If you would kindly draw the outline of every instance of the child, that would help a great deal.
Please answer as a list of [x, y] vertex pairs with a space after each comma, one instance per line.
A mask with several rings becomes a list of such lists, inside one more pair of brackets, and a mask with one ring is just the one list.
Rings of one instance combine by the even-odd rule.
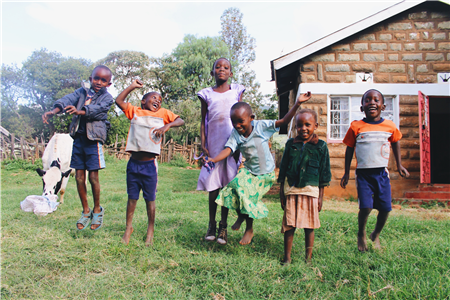
[[301, 109], [296, 116], [296, 122], [297, 136], [288, 140], [286, 144], [281, 163], [278, 181], [281, 183], [280, 188], [280, 201], [284, 213], [281, 232], [284, 233], [284, 251], [285, 253], [283, 263], [288, 265], [291, 261], [291, 252], [294, 234], [296, 228], [304, 228], [305, 234], [305, 261], [307, 262], [311, 260], [314, 241], [314, 229], [320, 227], [319, 213], [322, 209], [324, 186], [328, 186], [331, 179], [330, 163], [329, 154], [326, 142], [320, 140], [314, 132], [318, 127], [318, 117], [316, 112], [311, 109]]
[[391, 205], [391, 189], [389, 175], [387, 169], [390, 151], [389, 143], [391, 143], [398, 170], [401, 176], [409, 177], [409, 173], [401, 164], [400, 146], [399, 141], [402, 135], [393, 122], [382, 118], [380, 113], [385, 110], [384, 97], [378, 90], [370, 89], [362, 96], [361, 103], [361, 111], [365, 113], [365, 118], [361, 120], [352, 122], [343, 141], [347, 146], [345, 157], [345, 172], [341, 180], [341, 187], [345, 189], [349, 179], [350, 166], [354, 151], [356, 151], [357, 165], [355, 174], [355, 178], [358, 195], [359, 206], [358, 223], [358, 250], [362, 252], [368, 250], [366, 242], [366, 233], [365, 229], [368, 217], [373, 208], [379, 211], [374, 231], [369, 236], [374, 243], [375, 248], [380, 248], [380, 244], [379, 235], [387, 220], [389, 212], [392, 210]]
[[[197, 94], [201, 102], [201, 111], [202, 115], [201, 126], [201, 142], [203, 153], [207, 156], [215, 156], [223, 150], [224, 146], [230, 135], [232, 129], [232, 125], [229, 113], [231, 106], [240, 101], [245, 90], [244, 86], [236, 84], [228, 84], [228, 79], [233, 75], [230, 62], [224, 58], [219, 58], [214, 62], [211, 74], [215, 79], [216, 85], [213, 87], [203, 89]], [[205, 168], [201, 169], [198, 181], [197, 190], [205, 190], [209, 192], [209, 224], [205, 240], [212, 241], [216, 239], [216, 215], [217, 205], [215, 201], [218, 195], [220, 189], [226, 185], [236, 176], [239, 164], [239, 152], [233, 157], [229, 157], [225, 160], [218, 162], [213, 170], [209, 171]], [[220, 244], [226, 244], [226, 240], [222, 237], [226, 236], [227, 224], [228, 208], [222, 206], [217, 241]]]
[[[230, 112], [232, 123], [234, 128], [223, 150], [218, 155], [213, 158], [209, 158], [206, 162], [217, 162], [222, 160], [239, 149], [245, 159], [244, 168], [241, 168], [236, 176], [226, 187], [221, 190], [215, 203], [228, 208], [236, 209], [238, 214], [238, 219], [232, 227], [233, 230], [238, 230], [245, 219], [246, 223], [246, 229], [243, 237], [239, 243], [243, 245], [249, 244], [253, 237], [253, 219], [257, 219], [267, 217], [268, 213], [267, 208], [261, 200], [264, 195], [271, 187], [275, 179], [275, 174], [274, 172], [275, 164], [269, 149], [268, 141], [271, 136], [277, 131], [279, 127], [288, 124], [297, 110], [300, 104], [308, 100], [311, 96], [310, 92], [300, 96], [294, 105], [282, 119], [278, 120], [255, 120], [250, 106], [246, 103], [240, 102], [233, 105]], [[224, 235], [225, 242], [228, 238]]]
[[[54, 115], [64, 111], [69, 114], [74, 115], [69, 128], [70, 134], [74, 140], [70, 167], [76, 169], [76, 176], [77, 188], [83, 209], [81, 217], [76, 224], [78, 230], [84, 230], [91, 221], [91, 230], [97, 230], [102, 227], [103, 223], [104, 209], [100, 205], [100, 186], [98, 176], [98, 170], [105, 168], [105, 164], [102, 146], [106, 142], [108, 124], [107, 119], [107, 114], [113, 102], [112, 96], [106, 90], [111, 84], [112, 71], [104, 65], [100, 65], [95, 67], [89, 79], [90, 83], [90, 87], [82, 87], [71, 94], [67, 95], [56, 101], [51, 111], [45, 113], [42, 117], [44, 123], [48, 124], [48, 120]], [[94, 202], [94, 207], [92, 211], [87, 203], [86, 170], [89, 171], [89, 181], [91, 185]]]
[[151, 92], [144, 95], [141, 101], [141, 108], [134, 106], [130, 103], [126, 103], [125, 100], [129, 93], [135, 89], [143, 87], [143, 83], [139, 80], [134, 80], [130, 86], [120, 93], [116, 99], [116, 103], [124, 112], [128, 119], [132, 120], [128, 135], [126, 150], [132, 154], [127, 165], [127, 188], [128, 198], [126, 216], [126, 229], [121, 241], [128, 245], [133, 230], [132, 221], [141, 188], [146, 205], [148, 220], [147, 236], [145, 242], [146, 246], [152, 245], [153, 241], [155, 214], [155, 204], [157, 181], [157, 167], [155, 159], [160, 154], [160, 144], [162, 136], [166, 132], [172, 127], [182, 126], [184, 122], [179, 116], [168, 110], [161, 107], [162, 100], [160, 94], [156, 92]]

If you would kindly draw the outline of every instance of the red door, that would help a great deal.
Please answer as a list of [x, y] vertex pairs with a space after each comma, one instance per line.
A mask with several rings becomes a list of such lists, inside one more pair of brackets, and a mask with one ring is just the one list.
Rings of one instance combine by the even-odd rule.
[[419, 117], [420, 139], [420, 183], [431, 183], [430, 160], [430, 132], [429, 107], [429, 98], [421, 92], [419, 91], [418, 97], [419, 101]]

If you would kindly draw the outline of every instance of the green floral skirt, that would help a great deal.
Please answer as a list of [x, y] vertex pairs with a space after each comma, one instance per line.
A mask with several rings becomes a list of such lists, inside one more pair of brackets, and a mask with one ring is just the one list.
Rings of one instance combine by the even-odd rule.
[[268, 216], [268, 210], [265, 204], [261, 200], [263, 196], [267, 193], [275, 181], [275, 174], [274, 170], [270, 173], [261, 175], [253, 175], [245, 168], [241, 168], [234, 179], [223, 188], [220, 192], [216, 202], [219, 206], [224, 206], [230, 209], [235, 209], [240, 211], [240, 213], [249, 215], [252, 219], [260, 219]]

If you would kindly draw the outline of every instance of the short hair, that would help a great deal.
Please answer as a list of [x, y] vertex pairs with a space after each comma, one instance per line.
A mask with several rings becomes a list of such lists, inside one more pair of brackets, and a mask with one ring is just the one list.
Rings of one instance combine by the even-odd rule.
[[372, 92], [376, 92], [380, 94], [382, 98], [383, 102], [384, 105], [385, 102], [384, 95], [379, 91], [375, 89], [370, 89], [364, 93], [361, 99], [361, 104], [365, 103], [364, 102], [364, 100], [368, 93]]
[[230, 111], [230, 115], [234, 113], [234, 111], [235, 111], [242, 108], [249, 114], [247, 115], [252, 115], [253, 113], [251, 107], [248, 103], [244, 102], [237, 102], [232, 106]]
[[296, 119], [294, 120], [297, 120], [297, 117], [302, 114], [307, 113], [311, 114], [314, 118], [317, 124], [318, 122], [318, 115], [316, 111], [312, 109], [305, 108], [300, 110], [299, 110], [296, 116]]
[[228, 62], [230, 66], [230, 71], [232, 71], [232, 67], [231, 63], [227, 58], [221, 57], [217, 59], [216, 59], [213, 64], [212, 69], [213, 71], [215, 66], [215, 65], [217, 62], [218, 61], [222, 59], [228, 61]]
[[91, 74], [93, 74], [96, 69], [103, 69], [109, 72], [110, 73], [110, 77], [112, 77], [112, 74], [113, 76], [111, 69], [104, 65], [97, 65], [93, 70]]
[[156, 94], [160, 97], [162, 98], [160, 94], [158, 92], [152, 91], [153, 92], [149, 92], [143, 95], [142, 100], [144, 100], [148, 97], [154, 94]]

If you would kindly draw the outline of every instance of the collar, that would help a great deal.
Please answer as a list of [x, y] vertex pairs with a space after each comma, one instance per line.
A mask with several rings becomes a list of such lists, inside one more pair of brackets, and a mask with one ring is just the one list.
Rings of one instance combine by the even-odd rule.
[[[319, 141], [318, 135], [317, 134], [313, 134], [311, 138], [307, 143], [309, 143], [313, 145], [317, 145]], [[298, 136], [296, 138], [295, 136], [293, 143], [303, 143], [303, 139], [302, 141]]]

